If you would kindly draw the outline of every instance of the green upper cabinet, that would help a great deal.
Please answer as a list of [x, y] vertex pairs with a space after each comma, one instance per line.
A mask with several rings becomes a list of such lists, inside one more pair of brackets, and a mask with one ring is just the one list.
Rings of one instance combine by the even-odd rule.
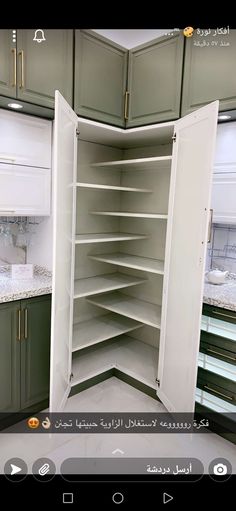
[[54, 108], [54, 99], [55, 91], [57, 88], [70, 104], [72, 104], [73, 74], [73, 30], [48, 30], [44, 30], [45, 39], [40, 42], [34, 40], [35, 34], [35, 30], [16, 30], [16, 41], [14, 44], [12, 30], [0, 30], [0, 94], [12, 98], [16, 98], [37, 105], [52, 108]]
[[114, 43], [90, 31], [76, 30], [75, 35], [75, 75], [74, 98], [74, 110], [79, 115], [114, 125], [121, 126], [125, 126], [124, 113], [124, 101], [126, 88], [127, 66], [127, 59], [128, 51]]
[[34, 40], [35, 30], [18, 30], [17, 33], [17, 97], [22, 100], [39, 105], [54, 108], [54, 97], [56, 88], [63, 95], [69, 104], [72, 104], [73, 48], [73, 30], [52, 30], [44, 29], [45, 41], [38, 42]]
[[21, 307], [23, 319], [23, 333], [21, 345], [21, 408], [24, 409], [47, 399], [49, 394], [49, 377], [50, 355], [50, 333], [51, 311], [51, 303], [50, 296], [42, 296], [36, 298], [25, 300], [21, 302]]
[[13, 302], [0, 305], [0, 412], [15, 412], [20, 410], [20, 388], [19, 384], [20, 372], [20, 338], [19, 334], [20, 320], [20, 302]]
[[184, 65], [183, 84], [182, 107], [182, 116], [216, 99], [220, 99], [220, 110], [228, 110], [236, 108], [236, 30], [229, 31], [229, 34], [221, 35], [216, 34], [216, 30], [211, 30], [209, 34], [205, 36], [201, 34], [208, 31], [201, 30], [198, 34], [195, 30], [193, 37], [186, 40], [186, 48]]
[[176, 119], [180, 116], [180, 105], [184, 38], [182, 34], [178, 34], [170, 37], [162, 37], [135, 48], [129, 52], [128, 81], [128, 102], [126, 110], [127, 123], [127, 127], [137, 126]]
[[16, 43], [12, 42], [12, 30], [4, 30], [0, 29], [0, 94], [3, 95], [15, 98], [16, 96]]

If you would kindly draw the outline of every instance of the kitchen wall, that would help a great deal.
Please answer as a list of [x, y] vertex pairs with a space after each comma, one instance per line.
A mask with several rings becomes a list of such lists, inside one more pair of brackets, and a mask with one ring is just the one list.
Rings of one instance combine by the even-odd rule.
[[212, 241], [210, 246], [207, 251], [206, 269], [214, 268], [218, 268], [223, 270], [227, 270], [231, 272], [236, 274], [236, 225], [227, 225], [213, 224], [212, 237]]

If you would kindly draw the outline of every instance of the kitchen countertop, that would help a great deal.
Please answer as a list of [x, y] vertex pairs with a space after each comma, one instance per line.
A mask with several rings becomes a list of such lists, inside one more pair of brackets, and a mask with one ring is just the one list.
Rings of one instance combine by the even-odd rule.
[[231, 275], [229, 278], [227, 278], [225, 283], [217, 285], [209, 283], [206, 278], [205, 280], [203, 298], [203, 302], [207, 304], [227, 309], [231, 310], [236, 312], [236, 276]]
[[12, 279], [11, 276], [10, 266], [0, 267], [0, 303], [2, 303], [29, 298], [42, 295], [49, 294], [52, 292], [52, 273], [44, 268], [39, 266], [34, 265], [34, 274], [33, 278], [29, 279], [22, 280], [18, 279]]
[[[0, 267], [0, 303], [2, 303], [24, 299], [47, 294], [51, 294], [52, 290], [52, 273], [46, 269], [40, 266], [34, 265], [34, 278], [23, 280], [11, 278], [10, 266], [4, 266]], [[236, 275], [231, 274], [226, 280], [225, 284], [216, 285], [209, 283], [206, 277], [205, 279], [203, 298], [203, 302], [207, 304], [231, 310], [236, 312]]]

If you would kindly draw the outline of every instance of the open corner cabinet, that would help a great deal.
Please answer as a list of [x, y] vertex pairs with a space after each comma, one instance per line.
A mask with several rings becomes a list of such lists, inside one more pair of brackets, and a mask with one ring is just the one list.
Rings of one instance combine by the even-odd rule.
[[53, 192], [54, 252], [52, 309], [50, 411], [61, 411], [72, 388], [87, 381], [95, 382], [101, 375], [114, 368], [135, 381], [156, 390], [158, 396], [170, 412], [190, 412], [194, 411], [204, 273], [214, 149], [217, 123], [218, 102], [214, 102], [177, 121], [125, 130], [78, 117], [57, 91], [56, 94], [54, 132], [54, 181]]

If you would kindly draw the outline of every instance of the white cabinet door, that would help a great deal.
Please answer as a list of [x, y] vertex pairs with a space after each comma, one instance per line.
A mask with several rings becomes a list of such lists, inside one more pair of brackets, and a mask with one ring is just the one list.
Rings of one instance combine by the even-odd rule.
[[39, 216], [50, 215], [51, 176], [51, 170], [42, 168], [6, 164], [0, 163], [0, 216]]
[[221, 173], [217, 173], [213, 175], [212, 199], [213, 219], [213, 223], [236, 224], [236, 173], [229, 173], [223, 172]]
[[163, 297], [158, 376], [159, 386], [156, 392], [170, 412], [193, 412], [194, 408], [197, 371], [204, 276], [204, 268], [206, 251], [212, 176], [217, 123], [218, 105], [217, 101], [200, 109], [176, 122], [176, 141], [173, 148], [173, 158], [169, 205], [165, 262], [163, 288]]
[[0, 162], [31, 166], [46, 168], [51, 168], [51, 140], [52, 122], [47, 120], [0, 109]]
[[77, 116], [58, 91], [55, 92], [55, 110], [53, 159], [54, 165], [53, 200], [53, 272], [52, 295], [51, 352], [50, 383], [50, 410], [56, 412], [63, 408], [70, 390], [70, 382], [72, 347], [73, 304], [74, 284], [74, 260], [75, 206], [77, 159], [77, 143], [76, 130], [78, 122]]

